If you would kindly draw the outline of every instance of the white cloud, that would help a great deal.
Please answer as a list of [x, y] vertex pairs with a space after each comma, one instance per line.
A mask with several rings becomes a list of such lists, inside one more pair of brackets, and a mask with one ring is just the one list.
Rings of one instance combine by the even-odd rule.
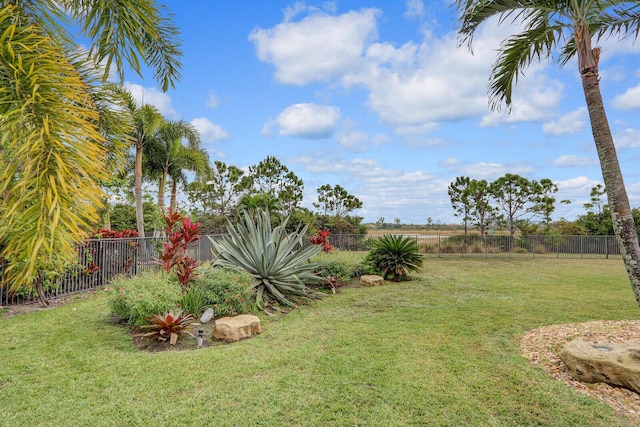
[[588, 124], [587, 107], [583, 107], [562, 116], [556, 120], [544, 123], [542, 127], [544, 133], [550, 135], [558, 136], [578, 133], [584, 129]]
[[625, 128], [621, 133], [617, 133], [614, 138], [615, 143], [617, 147], [621, 147], [636, 148], [640, 147], [640, 130], [633, 128]]
[[422, 0], [407, 0], [407, 9], [404, 15], [407, 18], [420, 18], [424, 17], [425, 12], [424, 8], [424, 4]]
[[200, 134], [202, 140], [208, 142], [214, 142], [229, 139], [230, 135], [219, 125], [212, 122], [206, 118], [196, 118], [191, 121], [192, 125], [197, 129]]
[[171, 105], [171, 98], [165, 93], [154, 87], [146, 88], [140, 85], [128, 82], [124, 82], [124, 86], [132, 95], [138, 105], [148, 104], [156, 107], [163, 116], [167, 119], [176, 119], [180, 117]]
[[580, 157], [573, 155], [563, 155], [553, 160], [553, 166], [566, 167], [585, 167], [592, 166], [598, 164], [598, 158]]
[[255, 28], [249, 36], [249, 40], [254, 43], [259, 60], [273, 64], [276, 69], [275, 76], [278, 81], [285, 84], [302, 85], [319, 81], [327, 81], [345, 74], [348, 70], [359, 67], [361, 63], [361, 55], [368, 43], [376, 37], [377, 33], [376, 19], [380, 12], [375, 9], [364, 9], [335, 16], [320, 12], [314, 13], [296, 22], [285, 21], [269, 29]]
[[618, 95], [612, 100], [611, 104], [614, 108], [624, 110], [633, 110], [640, 109], [640, 84], [636, 86], [628, 89], [622, 94]]
[[340, 117], [340, 109], [336, 107], [320, 105], [309, 103], [302, 103], [289, 106], [278, 115], [276, 122], [280, 129], [278, 134], [287, 136], [314, 139], [326, 138], [332, 135]]
[[217, 108], [219, 105], [219, 100], [217, 94], [213, 91], [211, 91], [208, 98], [206, 102], [206, 106], [210, 108]]

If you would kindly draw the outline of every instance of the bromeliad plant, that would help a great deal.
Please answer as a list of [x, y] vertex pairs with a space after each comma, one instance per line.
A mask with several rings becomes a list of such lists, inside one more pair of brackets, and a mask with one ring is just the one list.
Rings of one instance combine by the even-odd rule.
[[137, 334], [135, 335], [140, 337], [155, 336], [161, 341], [165, 341], [169, 339], [171, 345], [175, 345], [179, 336], [190, 324], [194, 319], [192, 314], [183, 315], [183, 313], [180, 309], [176, 314], [172, 310], [162, 315], [157, 314], [148, 319], [152, 324], [141, 326], [141, 329], [150, 329], [150, 332]]
[[407, 236], [389, 235], [384, 235], [374, 242], [371, 250], [365, 259], [365, 262], [372, 266], [386, 278], [395, 281], [409, 280], [408, 271], [420, 271], [422, 267], [423, 257], [419, 252], [419, 248], [415, 239]]
[[317, 296], [306, 286], [320, 283], [324, 279], [314, 273], [322, 267], [320, 263], [311, 262], [310, 259], [322, 250], [320, 246], [313, 245], [305, 247], [305, 237], [308, 226], [300, 227], [294, 232], [287, 234], [286, 228], [289, 218], [285, 218], [282, 224], [272, 229], [269, 212], [265, 210], [257, 210], [255, 221], [247, 211], [242, 213], [243, 219], [235, 228], [229, 221], [227, 228], [228, 234], [217, 240], [210, 239], [215, 260], [214, 264], [237, 270], [243, 270], [254, 276], [255, 282], [252, 287], [255, 291], [256, 304], [262, 311], [277, 304], [293, 307], [298, 303], [312, 300]]

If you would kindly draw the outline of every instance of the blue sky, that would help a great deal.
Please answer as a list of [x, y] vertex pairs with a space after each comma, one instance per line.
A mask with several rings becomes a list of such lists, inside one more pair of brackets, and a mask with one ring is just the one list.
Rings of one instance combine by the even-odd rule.
[[[399, 217], [403, 223], [425, 224], [428, 218], [445, 223], [456, 222], [446, 188], [458, 175], [491, 181], [509, 172], [533, 179], [549, 178], [561, 188], [555, 197], [572, 201], [571, 205], [558, 204], [554, 217], [572, 220], [584, 210], [591, 188], [602, 180], [575, 60], [561, 68], [552, 60], [533, 65], [518, 79], [511, 114], [493, 112], [488, 108], [487, 83], [498, 46], [510, 29], [484, 25], [474, 37], [473, 54], [457, 44], [455, 11], [447, 0], [297, 2], [293, 1], [229, 1], [165, 0], [182, 32], [184, 56], [181, 82], [163, 94], [149, 72], [143, 78], [128, 72], [125, 84], [138, 98], [157, 106], [166, 118], [190, 120], [199, 130], [211, 159], [246, 168], [273, 154], [304, 181], [304, 205], [311, 208], [321, 184], [339, 184], [363, 201], [363, 208], [355, 213], [372, 223], [382, 216], [388, 223]], [[640, 207], [640, 172], [637, 167], [640, 156], [640, 58], [632, 40], [615, 40], [599, 42], [602, 49], [600, 62], [601, 88], [632, 207]]]

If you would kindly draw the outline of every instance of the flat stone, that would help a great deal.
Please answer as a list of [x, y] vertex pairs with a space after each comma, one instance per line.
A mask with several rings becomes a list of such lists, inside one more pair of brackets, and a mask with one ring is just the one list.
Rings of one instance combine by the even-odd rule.
[[362, 275], [360, 278], [360, 283], [364, 286], [377, 286], [382, 285], [384, 282], [384, 278], [378, 275]]
[[257, 334], [261, 332], [260, 319], [254, 315], [243, 314], [238, 316], [221, 318], [216, 320], [213, 332], [213, 337], [216, 339], [223, 340], [228, 343], [251, 337], [253, 334]]
[[606, 343], [593, 344], [577, 340], [566, 343], [560, 356], [572, 377], [578, 381], [590, 383], [603, 382], [615, 386], [623, 387], [640, 394], [640, 342], [614, 343]]
[[214, 312], [212, 308], [208, 308], [202, 315], [200, 319], [200, 322], [203, 324], [207, 323], [213, 318]]

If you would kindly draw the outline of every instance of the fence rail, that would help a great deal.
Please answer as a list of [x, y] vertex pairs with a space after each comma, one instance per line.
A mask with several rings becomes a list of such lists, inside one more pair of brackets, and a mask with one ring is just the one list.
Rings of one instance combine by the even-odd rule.
[[[502, 236], [457, 235], [451, 236], [402, 234], [416, 240], [421, 251], [427, 258], [446, 257], [493, 257], [526, 258], [558, 258], [607, 259], [620, 257], [620, 249], [614, 236], [522, 236], [516, 237]], [[163, 240], [159, 238], [133, 238], [129, 239], [103, 239], [89, 240], [78, 248], [78, 264], [70, 268], [57, 277], [45, 279], [44, 286], [48, 298], [56, 298], [76, 293], [95, 289], [108, 283], [114, 277], [121, 274], [135, 275], [158, 267], [154, 260], [160, 255]], [[330, 243], [337, 249], [347, 251], [368, 251], [379, 236], [367, 235], [330, 235]], [[10, 292], [7, 287], [0, 287], [0, 306], [32, 302], [35, 298], [33, 292], [26, 291]], [[209, 238], [204, 237], [189, 248], [188, 255], [200, 261], [212, 261], [211, 244]], [[4, 267], [0, 262], [0, 278]], [[211, 235], [214, 240], [221, 235]]]

